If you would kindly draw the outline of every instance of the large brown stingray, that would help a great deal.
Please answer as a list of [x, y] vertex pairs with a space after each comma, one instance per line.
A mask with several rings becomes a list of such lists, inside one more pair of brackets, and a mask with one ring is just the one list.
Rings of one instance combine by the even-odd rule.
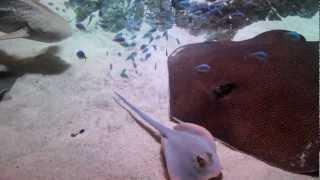
[[319, 150], [318, 127], [318, 67], [319, 49], [318, 42], [308, 42], [299, 33], [280, 30], [275, 30], [263, 33], [251, 39], [239, 42], [209, 42], [187, 45], [179, 48], [172, 53], [168, 60], [170, 96], [170, 115], [187, 122], [195, 123], [205, 127], [217, 138], [236, 149], [253, 156], [269, 164], [291, 172], [308, 174], [318, 172], [318, 154]]

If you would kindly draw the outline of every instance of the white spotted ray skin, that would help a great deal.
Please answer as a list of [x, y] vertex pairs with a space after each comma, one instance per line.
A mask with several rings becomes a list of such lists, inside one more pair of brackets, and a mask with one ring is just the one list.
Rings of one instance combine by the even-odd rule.
[[[207, 180], [211, 178], [216, 177], [220, 174], [222, 169], [220, 163], [216, 150], [214, 139], [210, 133], [204, 128], [200, 126], [193, 124], [189, 123], [185, 123], [177, 124], [173, 130], [161, 124], [143, 112], [126, 100], [126, 99], [116, 92], [115, 93], [121, 101], [125, 103], [128, 107], [142, 118], [146, 122], [154, 128], [160, 132], [162, 148], [163, 148], [164, 156], [168, 170], [168, 173], [171, 180]], [[197, 160], [199, 157], [206, 162], [204, 166], [200, 166]], [[116, 102], [119, 103], [119, 101], [115, 99]]]
[[67, 38], [71, 36], [72, 30], [68, 22], [61, 17], [57, 14], [39, 2], [39, 0], [0, 0], [0, 31], [8, 34], [0, 36], [0, 40], [14, 39], [19, 38], [24, 38], [37, 41], [44, 42], [55, 42], [60, 41]]

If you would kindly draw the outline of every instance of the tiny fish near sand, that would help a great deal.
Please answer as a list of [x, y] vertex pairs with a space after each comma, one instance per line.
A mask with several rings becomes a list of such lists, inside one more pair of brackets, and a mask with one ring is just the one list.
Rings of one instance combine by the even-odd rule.
[[92, 21], [93, 17], [94, 17], [96, 16], [92, 14], [92, 15], [89, 16], [89, 19], [87, 25], [88, 27]]
[[114, 40], [112, 41], [119, 42], [120, 43], [125, 42], [125, 38], [121, 37], [116, 37], [112, 39]]
[[144, 34], [143, 38], [147, 38], [151, 37], [153, 33], [157, 31], [157, 29], [155, 28], [150, 29], [147, 33]]
[[1, 0], [0, 3], [0, 31], [8, 34], [0, 36], [0, 40], [14, 39], [19, 38], [24, 38], [37, 41], [50, 43], [60, 41], [67, 38], [71, 36], [72, 30], [70, 26], [67, 21], [51, 10], [42, 4], [37, 0]]
[[151, 36], [149, 40], [149, 45], [154, 39], [154, 37]]
[[143, 49], [142, 53], [145, 53], [149, 51], [149, 50], [150, 49], [146, 48], [144, 49]]
[[113, 39], [113, 41], [120, 43], [127, 41], [125, 39], [122, 35], [122, 33], [118, 33], [118, 35], [117, 33]]
[[153, 28], [148, 31], [148, 32], [153, 33], [157, 31], [157, 28]]
[[127, 72], [127, 69], [123, 69], [120, 74], [121, 77], [124, 78], [129, 78], [129, 77], [126, 72]]
[[126, 59], [126, 60], [130, 60], [134, 61], [136, 56], [137, 56], [137, 52], [133, 52], [131, 53], [130, 53]]
[[132, 60], [132, 64], [135, 70], [137, 68], [137, 64], [133, 61]]
[[146, 33], [145, 33], [143, 37], [144, 39], [147, 38], [151, 37], [152, 35], [152, 33], [148, 32]]
[[161, 37], [161, 35], [158, 35], [154, 38], [157, 40], [159, 40]]
[[119, 43], [122, 47], [129, 47], [130, 45], [128, 42], [124, 41]]
[[79, 59], [82, 59], [87, 60], [87, 56], [85, 55], [84, 51], [80, 50], [79, 51], [78, 50], [76, 54]]
[[169, 37], [168, 36], [168, 32], [166, 31], [161, 35], [166, 38], [167, 41]]
[[147, 53], [145, 56], [145, 60], [147, 60], [151, 57], [151, 53]]
[[81, 31], [86, 31], [86, 30], [85, 26], [81, 23], [76, 23], [76, 25], [75, 25], [77, 28], [78, 29]]
[[177, 38], [176, 37], [176, 41], [178, 45], [181, 44], [180, 40]]
[[147, 46], [148, 45], [142, 44], [140, 47], [141, 50], [145, 49]]
[[[161, 139], [161, 144], [168, 173], [171, 180], [207, 180], [220, 175], [222, 170], [216, 150], [215, 141], [209, 131], [202, 127], [191, 123], [184, 123], [177, 119], [173, 118], [178, 124], [175, 125], [173, 129], [167, 127], [162, 124], [145, 113], [129, 102], [122, 96], [116, 92], [115, 93], [118, 98], [113, 97], [116, 103], [129, 112], [132, 117], [142, 126], [147, 128], [146, 122], [154, 129], [152, 134], [156, 134], [158, 139]], [[159, 133], [155, 132], [156, 129]]]
[[80, 134], [83, 134], [85, 131], [85, 129], [83, 129], [79, 130], [79, 131], [75, 133], [71, 133], [70, 137], [71, 135], [71, 137], [75, 137]]
[[157, 50], [157, 46], [156, 45], [152, 45], [153, 49], [156, 50]]

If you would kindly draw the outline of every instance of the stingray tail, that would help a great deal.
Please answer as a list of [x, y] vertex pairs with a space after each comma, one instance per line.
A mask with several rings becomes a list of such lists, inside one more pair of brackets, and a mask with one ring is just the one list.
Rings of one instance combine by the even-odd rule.
[[129, 102], [122, 96], [119, 93], [115, 92], [114, 92], [119, 98], [120, 99], [129, 107], [136, 113], [145, 121], [160, 132], [162, 136], [167, 137], [168, 133], [172, 130], [164, 126], [155, 120], [145, 113], [140, 110], [135, 106], [133, 105]]

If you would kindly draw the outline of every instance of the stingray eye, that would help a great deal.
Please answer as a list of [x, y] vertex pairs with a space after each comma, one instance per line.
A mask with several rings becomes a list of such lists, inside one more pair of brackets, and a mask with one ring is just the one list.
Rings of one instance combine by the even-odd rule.
[[200, 168], [204, 168], [207, 164], [206, 159], [205, 159], [202, 157], [198, 155], [197, 157], [196, 155], [196, 162], [199, 167]]
[[236, 88], [236, 84], [232, 83], [227, 83], [222, 85], [221, 85], [217, 87], [213, 90], [214, 95], [219, 98], [221, 98], [229, 94]]

